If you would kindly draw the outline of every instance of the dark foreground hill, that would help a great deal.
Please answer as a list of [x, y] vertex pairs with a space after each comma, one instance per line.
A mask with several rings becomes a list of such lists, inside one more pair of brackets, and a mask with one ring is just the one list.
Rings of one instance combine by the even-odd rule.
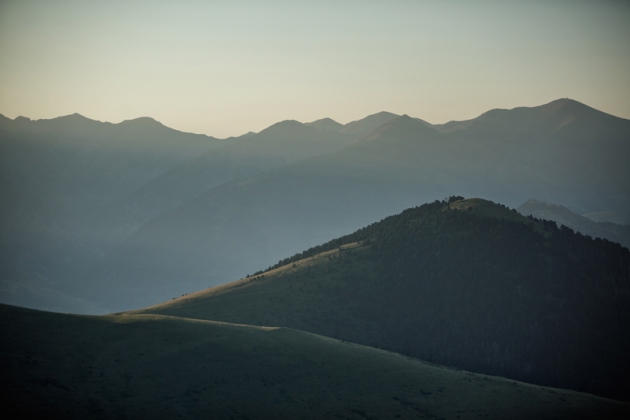
[[572, 389], [620, 399], [630, 398], [630, 251], [617, 244], [580, 235], [567, 228], [558, 228], [555, 223], [530, 219], [499, 205], [480, 199], [460, 200], [453, 198], [410, 209], [338, 239], [282, 261], [270, 270], [230, 284], [200, 292], [137, 312], [260, 325], [289, 327], [389, 350], [448, 366], [550, 386]]
[[136, 315], [93, 317], [47, 313], [0, 305], [0, 329], [3, 339], [0, 349], [1, 382], [0, 393], [3, 403], [3, 418], [56, 419], [189, 418], [236, 419], [313, 419], [332, 418], [355, 419], [470, 419], [474, 418], [547, 419], [592, 419], [630, 416], [630, 405], [581, 393], [535, 386], [501, 378], [469, 373], [429, 364], [400, 355], [290, 329], [257, 327], [152, 315]]

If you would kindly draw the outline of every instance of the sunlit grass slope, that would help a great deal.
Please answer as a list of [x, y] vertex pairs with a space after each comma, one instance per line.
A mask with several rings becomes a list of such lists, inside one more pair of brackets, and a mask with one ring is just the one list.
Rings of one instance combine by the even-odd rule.
[[382, 220], [356, 232], [283, 260], [271, 269], [223, 286], [209, 289], [132, 313], [150, 313], [247, 324], [288, 327], [397, 352], [442, 365], [544, 385], [577, 390], [617, 399], [628, 399], [630, 395], [630, 364], [627, 355], [630, 350], [630, 252], [617, 244], [585, 237], [551, 223], [527, 218], [503, 206], [481, 199], [460, 200], [455, 196], [448, 201], [430, 203]]
[[1, 389], [4, 418], [114, 418], [311, 419], [381, 419], [554, 418], [586, 418], [630, 414], [629, 405], [580, 393], [529, 385], [501, 378], [479, 375], [432, 365], [400, 355], [290, 329], [257, 327], [152, 315], [128, 315], [95, 317], [55, 314], [0, 305], [0, 365], [2, 373]]

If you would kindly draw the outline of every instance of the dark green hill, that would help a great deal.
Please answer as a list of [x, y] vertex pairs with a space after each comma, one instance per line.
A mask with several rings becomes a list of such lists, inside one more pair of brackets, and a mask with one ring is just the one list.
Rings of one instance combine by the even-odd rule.
[[0, 391], [4, 419], [118, 419], [122, 418], [303, 419], [341, 418], [348, 419], [470, 419], [474, 418], [547, 419], [590, 419], [622, 417], [630, 414], [630, 406], [583, 393], [535, 386], [500, 378], [449, 369], [384, 351], [285, 328], [265, 328], [151, 315], [133, 315], [96, 317], [54, 314], [0, 305], [0, 368], [2, 372]]
[[137, 312], [260, 325], [289, 327], [394, 351], [444, 365], [545, 385], [578, 390], [627, 400], [630, 395], [630, 362], [627, 356], [630, 346], [630, 252], [617, 244], [580, 235], [567, 228], [559, 229], [554, 223], [529, 219], [503, 206], [479, 199], [463, 200], [452, 198], [450, 203], [438, 201], [405, 211], [343, 237], [286, 259], [270, 269], [234, 283], [200, 292]]

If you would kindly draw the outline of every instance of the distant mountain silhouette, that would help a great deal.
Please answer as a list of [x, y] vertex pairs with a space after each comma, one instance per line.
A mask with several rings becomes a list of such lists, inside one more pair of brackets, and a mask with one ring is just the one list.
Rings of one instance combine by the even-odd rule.
[[117, 124], [120, 127], [132, 127], [139, 130], [158, 129], [166, 129], [171, 130], [165, 126], [161, 123], [150, 117], [140, 117], [135, 119], [122, 121], [121, 123]]
[[555, 132], [572, 123], [586, 121], [591, 122], [596, 121], [600, 118], [615, 120], [616, 118], [574, 100], [565, 98], [556, 100], [544, 105], [535, 107], [520, 107], [512, 109], [493, 109], [472, 120], [460, 121], [453, 121], [443, 124], [434, 126], [438, 130], [447, 133], [473, 129], [481, 131], [494, 132], [500, 131], [507, 132], [512, 132], [522, 129], [531, 130], [547, 133]]
[[630, 250], [608, 241], [589, 238], [551, 222], [527, 218], [512, 210], [486, 200], [452, 197], [447, 201], [438, 201], [413, 208], [281, 261], [270, 268], [236, 282], [202, 291], [133, 313], [154, 314], [257, 325], [289, 327], [389, 350], [448, 366], [550, 386], [573, 389], [613, 398], [630, 399], [630, 362], [626, 356], [630, 346], [630, 337], [626, 333], [630, 320]]
[[305, 125], [313, 127], [321, 131], [332, 131], [341, 132], [345, 126], [329, 118], [324, 118], [305, 124]]
[[572, 212], [563, 206], [551, 204], [532, 199], [517, 208], [518, 212], [524, 215], [531, 215], [537, 218], [551, 220], [587, 235], [597, 238], [604, 238], [613, 242], [616, 242], [630, 249], [630, 226], [623, 226], [608, 222], [595, 222], [585, 217]]
[[426, 136], [444, 139], [448, 138], [437, 131], [429, 124], [419, 119], [412, 118], [405, 114], [401, 116], [395, 117], [389, 120], [374, 130], [367, 136], [361, 138], [353, 143], [368, 142], [385, 138], [392, 140], [405, 141], [422, 141]]
[[365, 135], [369, 133], [380, 126], [397, 117], [398, 115], [391, 113], [383, 111], [375, 114], [370, 115], [360, 120], [354, 121], [347, 123], [344, 127], [343, 132], [355, 134], [359, 136]]

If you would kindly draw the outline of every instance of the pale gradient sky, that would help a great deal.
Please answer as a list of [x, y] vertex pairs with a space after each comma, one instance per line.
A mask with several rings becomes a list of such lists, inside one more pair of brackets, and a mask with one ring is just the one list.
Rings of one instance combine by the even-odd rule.
[[365, 1], [74, 1], [0, 0], [0, 113], [11, 118], [23, 115], [34, 119], [51, 118], [76, 112], [96, 120], [115, 122], [148, 115], [173, 128], [220, 137], [258, 131], [275, 122], [289, 118], [305, 122], [329, 116], [342, 124], [382, 110], [419, 117], [433, 123], [473, 118], [490, 109], [538, 105], [567, 96], [614, 115], [630, 119], [630, 1]]

